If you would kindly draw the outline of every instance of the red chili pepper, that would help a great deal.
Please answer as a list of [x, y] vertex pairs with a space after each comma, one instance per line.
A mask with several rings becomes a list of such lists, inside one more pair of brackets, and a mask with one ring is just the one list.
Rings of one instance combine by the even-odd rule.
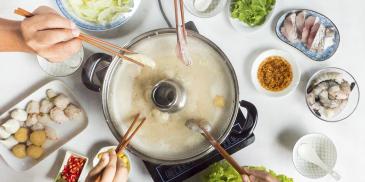
[[85, 166], [86, 159], [75, 156], [71, 156], [68, 160], [66, 165], [65, 165], [63, 170], [61, 173], [61, 178], [68, 182], [77, 182], [79, 178], [82, 171], [84, 164]]

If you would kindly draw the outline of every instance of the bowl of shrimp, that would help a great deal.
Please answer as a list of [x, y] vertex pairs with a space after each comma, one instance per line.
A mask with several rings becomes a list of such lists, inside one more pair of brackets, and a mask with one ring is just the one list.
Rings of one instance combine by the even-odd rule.
[[334, 122], [341, 121], [349, 117], [356, 109], [358, 105], [360, 97], [360, 92], [358, 84], [355, 79], [350, 73], [343, 69], [334, 67], [329, 67], [320, 70], [313, 74], [309, 80], [306, 87], [306, 92], [305, 96], [307, 105], [310, 111], [318, 118], [324, 121], [330, 122]]

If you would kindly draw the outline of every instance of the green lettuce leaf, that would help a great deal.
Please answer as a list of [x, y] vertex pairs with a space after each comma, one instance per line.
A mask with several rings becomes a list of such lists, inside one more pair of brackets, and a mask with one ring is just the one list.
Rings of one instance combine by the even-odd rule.
[[231, 9], [231, 16], [234, 18], [238, 19], [243, 22], [252, 27], [260, 25], [264, 23], [268, 14], [272, 11], [272, 9], [276, 2], [276, 0], [233, 0], [232, 6]]
[[[205, 182], [242, 182], [242, 177], [227, 161], [223, 160], [222, 161], [212, 164], [202, 175], [202, 181]], [[258, 167], [250, 166], [249, 169], [259, 170], [268, 172], [270, 174], [275, 177], [282, 182], [294, 182], [293, 179], [286, 176], [282, 174], [276, 174], [274, 171], [266, 169], [265, 167], [261, 166]]]

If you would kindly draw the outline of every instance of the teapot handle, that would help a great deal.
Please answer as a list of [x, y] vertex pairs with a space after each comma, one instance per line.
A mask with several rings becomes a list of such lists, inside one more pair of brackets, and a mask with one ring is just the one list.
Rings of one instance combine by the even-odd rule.
[[[87, 88], [91, 90], [96, 92], [100, 92], [103, 79], [105, 75], [106, 69], [108, 67], [112, 60], [112, 56], [109, 55], [104, 53], [95, 53], [88, 58], [83, 66], [82, 75], [82, 81]], [[94, 82], [95, 74], [99, 80], [100, 84]], [[99, 72], [101, 73], [99, 76]]]

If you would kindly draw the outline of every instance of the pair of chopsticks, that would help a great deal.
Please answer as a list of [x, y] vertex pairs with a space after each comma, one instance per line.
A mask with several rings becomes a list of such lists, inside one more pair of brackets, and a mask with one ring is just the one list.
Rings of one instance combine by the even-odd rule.
[[222, 157], [232, 165], [239, 174], [244, 175], [242, 174], [247, 174], [247, 171], [240, 166], [231, 156], [219, 143], [217, 140], [215, 140], [213, 136], [203, 127], [202, 128], [199, 124], [200, 129], [204, 132], [202, 134], [212, 145], [222, 156]]
[[[184, 11], [184, 7], [183, 0], [178, 0], [174, 0], [175, 19], [176, 31], [177, 32], [179, 32], [179, 28], [182, 27], [182, 31], [183, 37], [186, 41], [187, 34], [185, 24]], [[179, 46], [180, 46], [180, 39], [178, 35], [177, 37]], [[181, 26], [180, 24], [179, 17], [181, 20]], [[178, 1], [179, 1], [179, 8], [178, 5]], [[180, 17], [179, 14], [179, 9], [180, 11]]]
[[177, 45], [177, 55], [180, 60], [187, 66], [191, 65], [192, 64], [192, 60], [188, 51], [187, 46], [187, 33], [185, 25], [184, 8], [183, 0], [174, 0], [175, 20], [176, 27]]
[[117, 153], [123, 152], [127, 146], [130, 142], [131, 140], [137, 132], [142, 126], [146, 120], [146, 117], [142, 118], [142, 120], [136, 128], [132, 131], [134, 127], [138, 121], [140, 114], [138, 113], [135, 117], [132, 123], [128, 129], [127, 131], [119, 142], [119, 143], [115, 151]]
[[[125, 60], [132, 62], [143, 67], [145, 65], [140, 62], [131, 58], [128, 57], [112, 49], [113, 48], [118, 50], [119, 51], [123, 51], [124, 53], [135, 54], [135, 52], [108, 42], [102, 40], [92, 36], [82, 33], [80, 33], [80, 34], [77, 38], [94, 46], [100, 49], [110, 53], [114, 55], [116, 55], [124, 59]], [[14, 13], [27, 18], [34, 16], [35, 15], [21, 8], [17, 8], [14, 12]]]

